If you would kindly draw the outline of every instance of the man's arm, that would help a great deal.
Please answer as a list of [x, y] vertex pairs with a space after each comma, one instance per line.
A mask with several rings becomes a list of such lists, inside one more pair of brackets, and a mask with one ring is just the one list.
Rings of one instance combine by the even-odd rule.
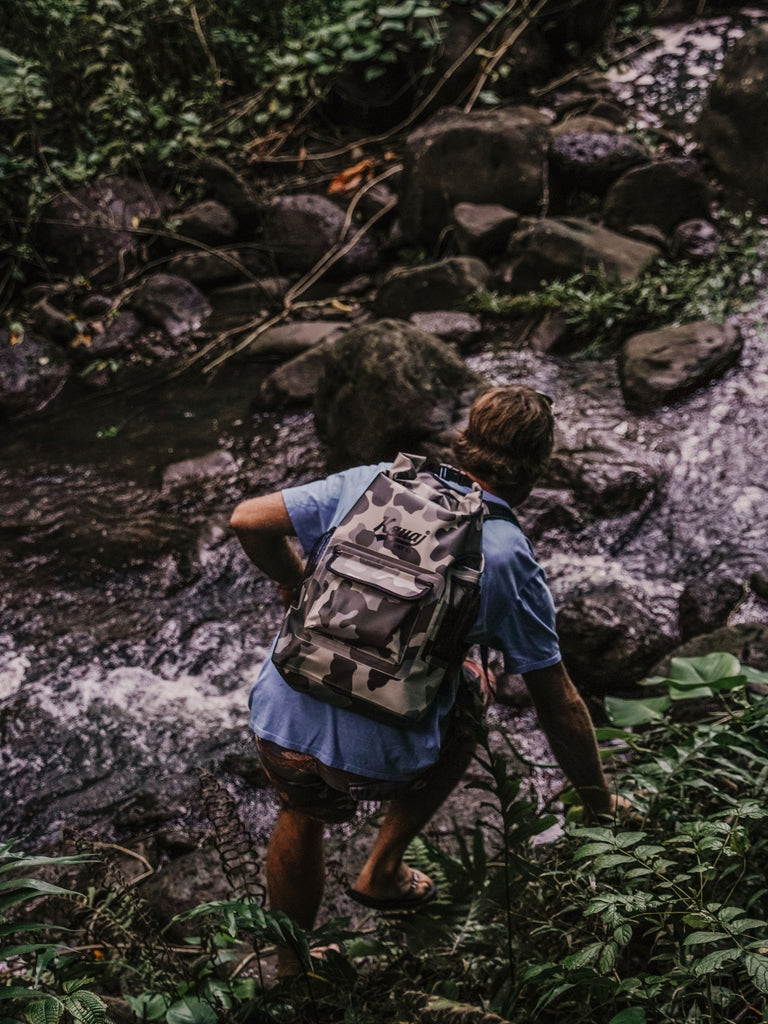
[[602, 768], [593, 724], [586, 705], [571, 680], [562, 662], [551, 667], [526, 673], [524, 679], [535, 705], [540, 725], [545, 733], [558, 763], [583, 800], [585, 807], [592, 816], [614, 814], [618, 805], [624, 805], [625, 801], [611, 793]]
[[246, 554], [255, 566], [277, 583], [285, 606], [289, 606], [299, 587], [304, 571], [303, 562], [289, 540], [295, 533], [281, 492], [246, 500], [237, 506], [232, 515], [230, 522]]

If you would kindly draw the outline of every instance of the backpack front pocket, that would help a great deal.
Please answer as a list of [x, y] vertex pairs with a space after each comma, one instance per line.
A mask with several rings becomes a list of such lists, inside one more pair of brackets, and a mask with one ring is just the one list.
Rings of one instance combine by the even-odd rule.
[[439, 593], [442, 580], [440, 575], [405, 566], [400, 562], [345, 544], [336, 547], [329, 558], [315, 598], [305, 617], [305, 628], [354, 646], [368, 649], [379, 657], [399, 661], [425, 617], [424, 610], [433, 604], [433, 598]]

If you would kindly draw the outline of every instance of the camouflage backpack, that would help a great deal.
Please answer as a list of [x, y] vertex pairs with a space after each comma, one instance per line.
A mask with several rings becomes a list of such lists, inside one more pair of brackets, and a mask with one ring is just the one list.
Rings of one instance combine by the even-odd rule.
[[400, 723], [417, 720], [431, 704], [448, 673], [458, 670], [466, 649], [465, 638], [477, 615], [483, 559], [481, 547], [483, 516], [514, 517], [504, 505], [489, 513], [477, 484], [465, 495], [447, 485], [450, 478], [469, 485], [471, 480], [446, 465], [430, 470], [422, 457], [399, 454], [389, 470], [379, 473], [339, 524], [323, 537], [309, 559], [298, 599], [286, 614], [272, 659], [287, 684], [320, 699], [381, 720]]

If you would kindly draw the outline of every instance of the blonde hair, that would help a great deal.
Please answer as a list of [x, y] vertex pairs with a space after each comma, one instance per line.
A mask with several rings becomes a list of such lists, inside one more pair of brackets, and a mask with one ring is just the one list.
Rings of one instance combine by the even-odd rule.
[[467, 424], [452, 444], [460, 468], [488, 484], [489, 488], [514, 506], [526, 499], [550, 458], [554, 442], [554, 421], [550, 399], [528, 386], [510, 385], [488, 389], [478, 396], [472, 406]]

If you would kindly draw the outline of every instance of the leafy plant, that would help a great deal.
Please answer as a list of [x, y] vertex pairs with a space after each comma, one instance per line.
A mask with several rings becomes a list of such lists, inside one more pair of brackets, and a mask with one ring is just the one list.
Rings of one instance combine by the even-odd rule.
[[71, 890], [25, 873], [43, 867], [85, 863], [86, 858], [78, 856], [66, 857], [35, 856], [15, 849], [16, 840], [0, 843], [0, 875], [10, 876], [0, 882], [0, 964], [11, 965], [11, 983], [0, 987], [0, 1000], [11, 1000], [24, 1006], [24, 1016], [28, 1024], [56, 1024], [66, 1016], [84, 1024], [111, 1024], [104, 1001], [89, 988], [95, 978], [88, 976], [88, 967], [63, 944], [44, 940], [39, 942], [26, 940], [26, 936], [48, 930], [48, 926], [40, 922], [10, 921], [6, 915], [7, 911], [43, 897], [77, 897]]
[[577, 274], [566, 280], [543, 283], [538, 291], [509, 296], [481, 292], [467, 300], [467, 308], [491, 316], [515, 318], [556, 313], [564, 317], [570, 326], [573, 344], [597, 355], [615, 349], [631, 335], [643, 331], [704, 319], [723, 322], [736, 312], [743, 311], [757, 298], [768, 268], [768, 252], [761, 227], [749, 218], [723, 218], [723, 226], [727, 233], [716, 255], [708, 262], [672, 261], [660, 258], [635, 281], [618, 284], [596, 274]]

